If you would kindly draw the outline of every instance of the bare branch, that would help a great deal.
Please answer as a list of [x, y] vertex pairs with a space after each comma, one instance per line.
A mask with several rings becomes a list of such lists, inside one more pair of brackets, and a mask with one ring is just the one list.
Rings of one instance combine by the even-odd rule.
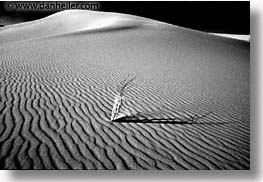
[[120, 83], [117, 87], [117, 91], [118, 93], [115, 97], [113, 105], [111, 117], [111, 121], [117, 119], [120, 114], [120, 110], [122, 105], [123, 105], [124, 93], [126, 92], [134, 86], [134, 85], [133, 81], [137, 78], [135, 77], [129, 78], [129, 74], [127, 78], [126, 78], [122, 81]]

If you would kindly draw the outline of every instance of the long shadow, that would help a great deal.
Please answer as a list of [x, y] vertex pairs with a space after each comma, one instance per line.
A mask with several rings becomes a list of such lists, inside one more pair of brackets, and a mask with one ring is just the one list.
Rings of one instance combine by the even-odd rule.
[[170, 118], [148, 118], [145, 116], [143, 116], [143, 113], [139, 113], [134, 115], [128, 116], [123, 117], [115, 120], [112, 122], [119, 123], [142, 123], [161, 124], [169, 124], [188, 125], [198, 124], [209, 125], [216, 125], [229, 124], [234, 122], [198, 122], [198, 120], [199, 120], [206, 117], [211, 114], [213, 113], [211, 111], [200, 116], [196, 115], [187, 117], [183, 117], [183, 119], [178, 117]]

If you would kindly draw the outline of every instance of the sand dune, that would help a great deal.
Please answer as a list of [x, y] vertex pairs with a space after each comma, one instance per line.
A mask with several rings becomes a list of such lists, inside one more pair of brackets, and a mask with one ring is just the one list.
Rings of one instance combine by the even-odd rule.
[[[250, 169], [250, 147], [249, 64], [249, 42], [233, 40], [133, 16], [82, 11], [65, 11], [40, 20], [11, 26], [0, 29], [0, 169]], [[127, 93], [124, 108], [134, 117], [118, 120], [114, 122], [109, 121], [116, 87], [129, 73], [137, 76], [134, 88]]]
[[230, 34], [216, 33], [212, 33], [213, 35], [217, 35], [218, 36], [230, 38], [239, 40], [248, 41], [249, 43], [250, 39], [250, 35], [244, 35], [234, 34]]
[[5, 42], [17, 41], [21, 40], [32, 39], [43, 37], [48, 37], [56, 35], [66, 34], [71, 33], [75, 33], [81, 31], [93, 31], [112, 29], [122, 29], [128, 27], [137, 27], [141, 25], [164, 25], [168, 26], [169, 24], [145, 18], [141, 17], [124, 14], [109, 13], [94, 11], [69, 10], [71, 11], [64, 11], [54, 14], [42, 19], [33, 21], [16, 24], [7, 26], [0, 28], [1, 35], [0, 39], [0, 43]]

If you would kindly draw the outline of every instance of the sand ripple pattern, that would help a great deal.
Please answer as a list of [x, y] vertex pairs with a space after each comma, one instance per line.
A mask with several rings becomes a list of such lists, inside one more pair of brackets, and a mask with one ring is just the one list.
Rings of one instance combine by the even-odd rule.
[[[197, 93], [192, 98], [184, 92], [184, 81], [180, 82], [180, 78], [166, 76], [169, 81], [162, 81], [163, 77], [154, 75], [163, 72], [154, 70], [151, 77], [149, 72], [146, 76], [136, 67], [131, 66], [128, 71], [121, 66], [116, 66], [118, 61], [114, 61], [116, 54], [126, 58], [116, 50], [117, 44], [110, 47], [106, 57], [100, 56], [107, 47], [99, 49], [100, 44], [90, 45], [93, 39], [100, 40], [102, 35], [95, 37], [91, 35], [72, 36], [66, 39], [62, 37], [41, 40], [16, 43], [0, 47], [0, 169], [249, 169], [249, 102], [240, 101], [244, 107], [233, 108], [233, 104], [225, 105], [208, 93], [206, 96]], [[130, 72], [138, 76], [135, 86], [126, 96], [125, 109], [131, 113], [147, 113], [148, 120], [159, 118], [175, 118], [179, 121], [191, 121], [195, 118], [199, 118], [196, 124], [167, 123], [119, 122], [113, 122], [109, 121], [116, 85]], [[114, 40], [117, 35], [108, 35]], [[201, 117], [204, 113], [209, 113], [206, 117]], [[107, 45], [107, 37], [103, 42]], [[126, 64], [132, 60], [124, 60]], [[139, 64], [145, 64], [142, 60]], [[247, 103], [246, 108], [243, 102]], [[93, 53], [96, 48], [97, 53]]]

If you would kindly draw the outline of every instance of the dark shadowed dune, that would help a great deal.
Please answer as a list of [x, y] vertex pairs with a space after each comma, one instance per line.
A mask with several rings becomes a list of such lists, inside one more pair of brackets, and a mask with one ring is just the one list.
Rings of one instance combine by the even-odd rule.
[[[102, 13], [86, 11], [65, 11], [40, 20], [0, 28], [0, 169], [250, 169], [250, 145], [249, 50], [249, 42], [219, 37], [143, 18], [126, 15]], [[117, 85], [129, 74], [137, 75], [135, 86], [127, 93], [123, 109], [131, 115], [112, 122], [109, 120]]]

